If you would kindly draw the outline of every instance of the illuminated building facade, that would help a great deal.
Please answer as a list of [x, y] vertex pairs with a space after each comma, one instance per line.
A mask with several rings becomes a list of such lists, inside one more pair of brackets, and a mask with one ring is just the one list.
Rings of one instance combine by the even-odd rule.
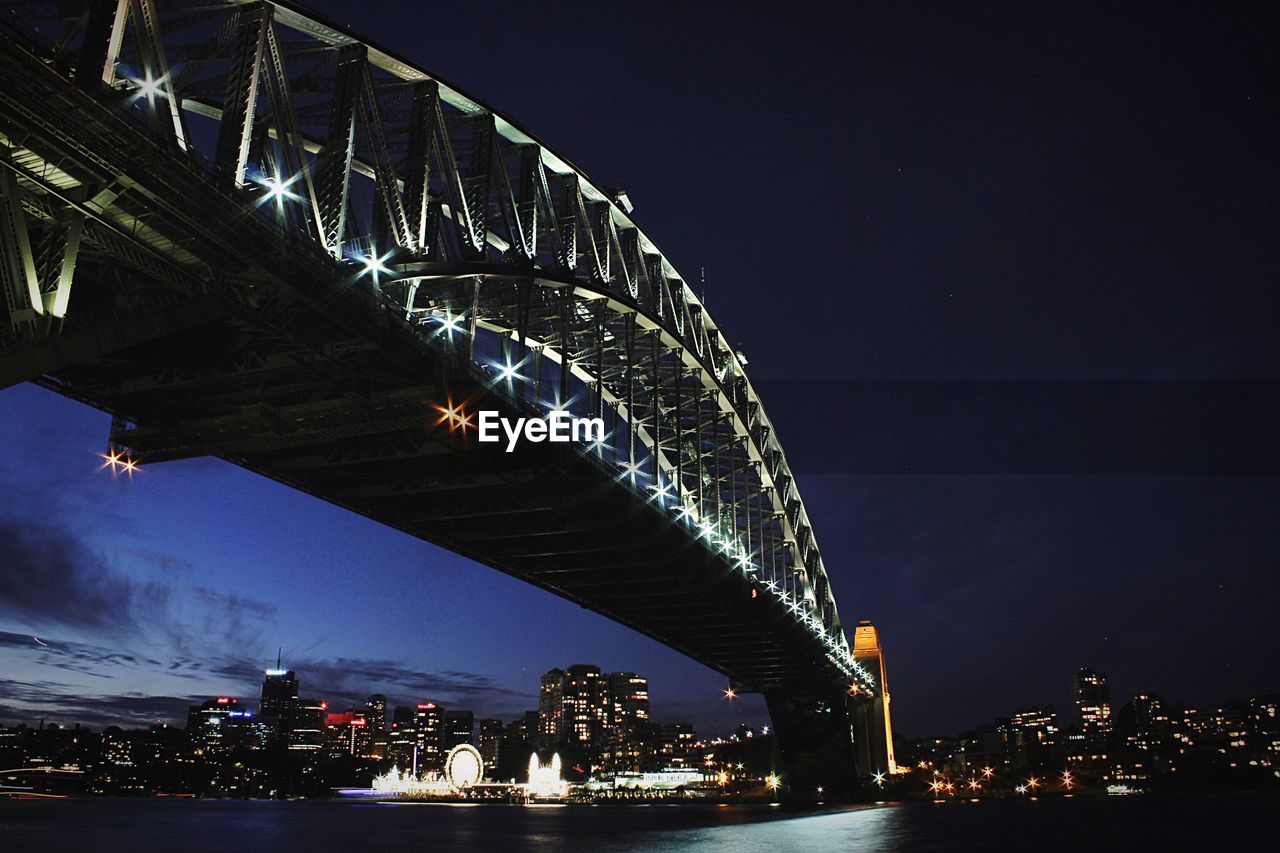
[[365, 711], [353, 709], [342, 713], [328, 713], [325, 718], [327, 754], [331, 758], [337, 759], [345, 757], [370, 757], [371, 751], [372, 731]]
[[1056, 713], [1050, 708], [1035, 708], [1017, 711], [996, 725], [1002, 736], [1005, 763], [1013, 769], [1039, 769], [1049, 765], [1053, 760], [1055, 750], [1058, 746], [1060, 733]]
[[418, 703], [414, 719], [413, 744], [417, 747], [416, 768], [418, 772], [443, 770], [444, 717], [445, 709], [435, 703]]
[[563, 742], [565, 737], [564, 696], [564, 688], [565, 672], [558, 667], [545, 673], [540, 679], [537, 741], [543, 748]]
[[601, 763], [607, 769], [619, 771], [639, 771], [652, 763], [652, 728], [650, 722], [648, 680], [632, 672], [616, 672], [608, 675], [606, 701], [609, 706], [609, 723], [601, 744]]
[[248, 745], [252, 713], [240, 705], [237, 699], [224, 696], [206, 700], [201, 705], [189, 707], [187, 727], [188, 736], [194, 749], [204, 752], [228, 751]]
[[616, 672], [608, 675], [608, 695], [611, 706], [611, 723], [618, 727], [633, 729], [648, 722], [650, 718], [648, 680], [634, 673], [626, 672]]
[[860, 771], [867, 775], [896, 773], [890, 707], [890, 700], [883, 649], [876, 629], [869, 620], [861, 620], [855, 627], [852, 646], [854, 659], [871, 677], [870, 698], [857, 703], [853, 719], [855, 731], [854, 739]]
[[386, 756], [388, 744], [387, 731], [387, 717], [386, 713], [387, 701], [386, 696], [382, 694], [374, 694], [368, 697], [365, 708], [365, 714], [367, 722], [369, 741], [368, 753], [370, 757], [381, 758]]
[[318, 700], [301, 698], [294, 701], [283, 718], [282, 731], [288, 750], [321, 754], [325, 747], [325, 719], [328, 708], [327, 703]]
[[563, 695], [563, 715], [565, 722], [565, 737], [568, 742], [586, 749], [590, 752], [598, 751], [603, 744], [612, 716], [608, 692], [608, 683], [597, 666], [576, 663], [566, 671]]
[[671, 723], [661, 726], [658, 735], [658, 759], [663, 769], [700, 769], [700, 756], [697, 749], [697, 735], [691, 723]]
[[1080, 740], [1076, 742], [1074, 752], [1080, 760], [1101, 760], [1107, 757], [1112, 730], [1112, 712], [1109, 700], [1109, 689], [1107, 676], [1088, 667], [1081, 667], [1072, 678], [1072, 692], [1080, 723]]

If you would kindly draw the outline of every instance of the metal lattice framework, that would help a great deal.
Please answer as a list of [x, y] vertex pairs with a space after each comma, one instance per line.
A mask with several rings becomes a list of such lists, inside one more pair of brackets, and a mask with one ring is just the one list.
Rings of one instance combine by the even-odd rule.
[[[137, 124], [169, 155], [173, 190], [196, 175], [237, 200], [248, 215], [273, 227], [277, 244], [260, 247], [304, 271], [328, 265], [431, 347], [464, 364], [494, 392], [525, 411], [557, 408], [607, 419], [608, 436], [586, 451], [636, 493], [683, 524], [732, 569], [755, 582], [823, 645], [832, 670], [867, 685], [871, 680], [853, 661], [810, 522], [777, 436], [734, 350], [677, 270], [633, 220], [625, 191], [602, 188], [520, 126], [428, 72], [286, 2], [89, 0], [80, 8], [64, 2], [17, 2], [9, 37], [38, 44], [61, 74]], [[166, 238], [157, 201], [117, 175], [121, 167], [99, 151], [77, 150], [75, 160], [99, 165], [104, 180], [92, 184], [24, 146], [22, 138], [0, 137], [0, 237], [4, 242], [3, 282], [10, 321], [0, 345], [11, 351], [80, 328], [67, 313], [81, 245], [119, 270], [140, 271], [168, 287], [138, 292], [130, 317], [113, 308], [113, 333], [151, 322], [158, 305], [195, 316], [215, 308], [200, 300], [210, 277], [253, 301], [253, 281], [207, 269], [189, 245]], [[193, 454], [196, 449], [147, 442], [146, 429], [120, 437], [158, 460]], [[0, 95], [4, 110], [39, 112], [10, 91]]]

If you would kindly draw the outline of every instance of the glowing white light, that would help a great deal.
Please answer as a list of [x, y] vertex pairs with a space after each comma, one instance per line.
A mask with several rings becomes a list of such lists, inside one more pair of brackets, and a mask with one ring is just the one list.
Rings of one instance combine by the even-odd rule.
[[445, 764], [445, 777], [452, 789], [459, 791], [472, 787], [480, 781], [483, 775], [484, 764], [480, 753], [475, 747], [469, 744], [462, 744], [453, 748], [448, 754]]
[[363, 274], [371, 274], [375, 275], [382, 274], [390, 274], [391, 270], [385, 266], [384, 261], [387, 255], [381, 257], [371, 254], [360, 259], [364, 266]]
[[289, 191], [289, 187], [297, 177], [292, 178], [287, 181], [281, 181], [277, 176], [265, 176], [256, 182], [266, 190], [265, 201], [274, 201], [281, 206], [285, 200], [295, 200], [299, 197]]
[[654, 497], [660, 504], [664, 504], [666, 499], [671, 496], [670, 491], [673, 487], [673, 483], [668, 483], [662, 486], [652, 485], [648, 488], [655, 493]]
[[639, 462], [635, 463], [620, 463], [621, 472], [623, 476], [628, 476], [633, 483], [637, 474], [644, 476]]
[[167, 96], [162, 87], [163, 78], [154, 80], [149, 77], [144, 80], [134, 82], [137, 87], [137, 94], [150, 100], [158, 96]]
[[562, 779], [561, 768], [561, 760], [558, 754], [553, 755], [551, 761], [545, 765], [540, 763], [535, 752], [530, 757], [528, 768], [528, 783], [524, 786], [527, 796], [538, 799], [563, 799], [568, 793], [568, 784]]

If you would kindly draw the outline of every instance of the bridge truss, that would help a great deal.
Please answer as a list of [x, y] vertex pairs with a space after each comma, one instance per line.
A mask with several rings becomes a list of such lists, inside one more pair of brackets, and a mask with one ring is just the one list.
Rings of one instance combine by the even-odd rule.
[[[831, 678], [874, 691], [875, 685], [853, 660], [812, 527], [775, 431], [744, 370], [744, 364], [672, 263], [632, 219], [626, 192], [598, 186], [525, 129], [432, 74], [289, 2], [239, 2], [239, 0], [16, 0], [3, 21], [9, 80], [25, 74], [11, 56], [23, 50], [43, 61], [49, 78], [0, 89], [0, 263], [9, 321], [0, 327], [1, 385], [43, 376], [42, 382], [77, 396], [50, 376], [82, 359], [247, 306], [282, 339], [301, 340], [306, 320], [289, 301], [278, 302], [246, 259], [243, 271], [210, 263], [210, 256], [251, 259], [274, 274], [308, 282], [311, 305], [351, 317], [374, 305], [370, 339], [403, 341], [407, 336], [469, 373], [475, 381], [518, 412], [558, 409], [606, 419], [607, 440], [582, 451], [642, 500], [680, 524], [730, 571], [773, 600], [820, 649]], [[286, 393], [294, 374], [337, 356], [323, 347], [294, 347], [287, 371], [250, 347], [229, 356], [243, 385], [266, 405], [279, 401], [274, 428], [264, 433], [243, 410], [183, 423], [130, 422], [126, 405], [112, 440], [147, 463], [213, 453], [234, 460], [281, 444], [279, 420], [303, 420], [359, 438], [358, 412], [296, 401]], [[133, 392], [199, 388], [199, 377], [177, 362], [165, 375], [136, 380]], [[419, 388], [377, 399], [405, 422], [421, 419]], [[87, 269], [128, 297], [105, 299], [77, 284]], [[222, 219], [192, 202], [212, 187], [236, 217]], [[465, 441], [468, 399], [448, 402]], [[199, 242], [175, 237], [175, 222]]]

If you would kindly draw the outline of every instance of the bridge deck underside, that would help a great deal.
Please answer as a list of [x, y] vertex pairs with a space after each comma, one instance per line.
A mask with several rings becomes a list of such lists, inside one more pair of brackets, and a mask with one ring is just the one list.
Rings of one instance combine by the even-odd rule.
[[470, 399], [473, 406], [518, 415], [477, 381], [441, 369], [429, 380], [406, 378], [395, 362], [377, 349], [340, 346], [343, 379], [304, 364], [300, 355], [281, 345], [267, 353], [242, 319], [216, 321], [66, 369], [42, 381], [48, 388], [129, 418], [142, 426], [116, 435], [145, 460], [215, 455], [518, 577], [630, 626], [715, 668], [746, 687], [800, 694], [830, 692], [820, 650], [772, 598], [752, 595], [752, 584], [703, 545], [687, 527], [676, 522], [574, 446], [522, 442], [509, 454], [503, 444], [477, 444], [473, 431], [465, 438], [442, 422], [436, 406], [446, 399]]
[[[438, 422], [434, 405], [453, 398], [518, 416], [471, 368], [430, 345], [319, 246], [282, 240], [279, 232], [244, 212], [243, 200], [211, 186], [204, 175], [43, 65], [12, 51], [0, 51], [0, 128], [9, 151], [32, 152], [58, 170], [18, 181], [28, 216], [52, 230], [55, 205], [83, 212], [85, 236], [67, 318], [0, 352], [0, 375], [40, 376], [45, 387], [115, 414], [136, 426], [117, 437], [148, 461], [215, 455], [538, 585], [652, 636], [752, 688], [825, 698], [841, 677], [819, 639], [772, 595], [752, 596], [751, 582], [685, 527], [576, 446], [524, 443], [516, 453], [461, 439]], [[112, 197], [110, 216], [89, 199]]]

